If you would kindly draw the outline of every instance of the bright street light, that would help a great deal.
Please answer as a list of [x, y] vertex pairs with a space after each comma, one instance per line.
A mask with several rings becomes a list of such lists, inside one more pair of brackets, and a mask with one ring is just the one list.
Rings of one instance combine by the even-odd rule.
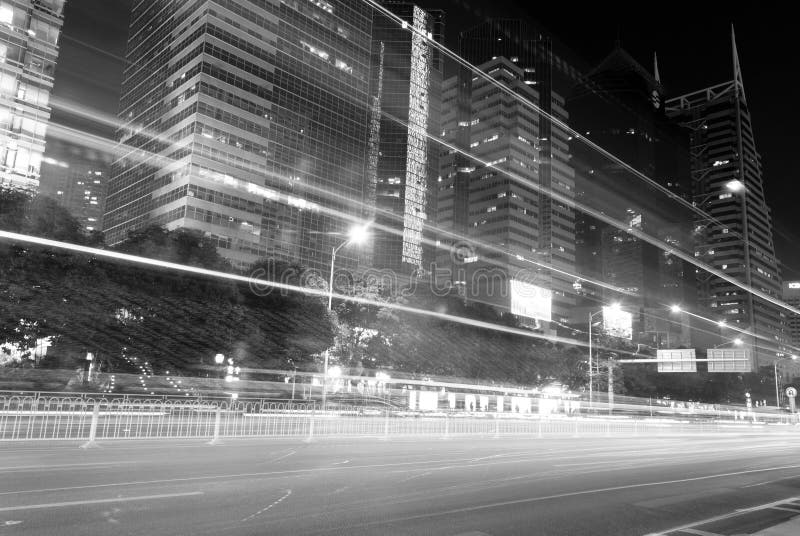
[[349, 238], [347, 243], [360, 244], [365, 243], [369, 236], [368, 228], [369, 230], [369, 224], [365, 224], [363, 225], [358, 225], [351, 228], [348, 234]]
[[225, 358], [223, 354], [219, 353], [217, 353], [214, 358], [215, 363], [217, 364], [221, 364], [223, 363]]
[[745, 186], [744, 183], [737, 179], [733, 179], [725, 184], [727, 189], [733, 192], [738, 192], [744, 190]]
[[672, 313], [680, 313], [682, 310], [680, 306], [676, 304], [675, 305], [671, 305], [670, 309]]
[[742, 339], [738, 338], [737, 338], [733, 340], [733, 344], [737, 346], [741, 346], [743, 343]]
[[[368, 239], [369, 235], [368, 231], [371, 221], [364, 224], [353, 226], [348, 233], [348, 239], [343, 242], [338, 246], [332, 248], [330, 272], [328, 291], [328, 311], [332, 311], [333, 286], [336, 255], [339, 250], [351, 243], [356, 245], [364, 243]], [[324, 356], [324, 367], [322, 391], [322, 406], [324, 411], [326, 406], [328, 369], [329, 357], [329, 351], [326, 350]]]

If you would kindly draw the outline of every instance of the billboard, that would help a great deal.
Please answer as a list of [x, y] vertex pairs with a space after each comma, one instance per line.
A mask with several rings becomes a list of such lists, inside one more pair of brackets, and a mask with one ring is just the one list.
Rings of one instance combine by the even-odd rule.
[[509, 284], [510, 296], [510, 305], [512, 314], [545, 321], [551, 321], [552, 298], [552, 290], [534, 285], [515, 279], [511, 279]]
[[707, 349], [708, 368], [708, 372], [724, 373], [739, 372], [751, 372], [752, 366], [751, 354], [749, 349], [727, 349], [720, 348], [716, 349]]
[[695, 349], [657, 349], [658, 372], [672, 373], [675, 372], [697, 372], [696, 354]]
[[603, 329], [608, 335], [621, 338], [632, 339], [632, 314], [625, 311], [617, 307], [604, 306], [602, 310], [603, 324]]

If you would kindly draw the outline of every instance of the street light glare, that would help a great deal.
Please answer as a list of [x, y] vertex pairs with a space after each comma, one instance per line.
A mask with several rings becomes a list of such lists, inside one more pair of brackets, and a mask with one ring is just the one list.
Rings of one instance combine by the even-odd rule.
[[745, 187], [743, 183], [739, 180], [738, 179], [734, 179], [726, 183], [726, 188], [731, 191], [733, 192], [737, 192], [742, 191]]
[[611, 304], [610, 307], [613, 310], [618, 310], [621, 308], [621, 304], [619, 302], [615, 302]]
[[721, 320], [717, 323], [719, 327], [726, 327], [727, 324], [725, 320]]
[[672, 313], [680, 313], [681, 311], [681, 307], [678, 305], [672, 305], [670, 308]]
[[742, 339], [738, 338], [734, 339], [733, 343], [738, 346], [742, 345], [743, 343]]
[[367, 239], [369, 235], [368, 230], [369, 224], [355, 226], [350, 229], [349, 234], [350, 242], [354, 244], [359, 244], [364, 243]]

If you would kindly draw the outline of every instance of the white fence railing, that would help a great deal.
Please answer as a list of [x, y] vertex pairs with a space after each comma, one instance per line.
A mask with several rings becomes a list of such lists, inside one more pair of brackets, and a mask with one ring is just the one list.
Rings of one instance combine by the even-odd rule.
[[[112, 398], [85, 396], [45, 396], [23, 395], [0, 396], [0, 441], [39, 440], [84, 440], [88, 441], [130, 439], [207, 438], [214, 441], [224, 438], [292, 437], [297, 438], [363, 436], [383, 437], [400, 436], [420, 436], [443, 437], [464, 435], [479, 436], [521, 435], [545, 436], [652, 435], [682, 433], [704, 433], [745, 429], [762, 422], [756, 417], [736, 421], [708, 418], [685, 420], [649, 418], [602, 418], [595, 416], [545, 416], [528, 414], [472, 413], [436, 413], [428, 414], [391, 409], [375, 409], [360, 407], [338, 408], [323, 411], [314, 403], [260, 400], [196, 400], [134, 397]], [[787, 416], [774, 424], [792, 424]]]

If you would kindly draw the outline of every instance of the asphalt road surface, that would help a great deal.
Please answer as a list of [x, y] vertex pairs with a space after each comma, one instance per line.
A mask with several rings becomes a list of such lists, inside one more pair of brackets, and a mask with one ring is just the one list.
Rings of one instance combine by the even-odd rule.
[[[523, 439], [323, 440], [307, 443], [297, 440], [229, 440], [213, 447], [200, 441], [115, 442], [84, 450], [74, 444], [0, 443], [0, 535], [356, 535], [639, 535], [660, 533], [746, 508], [800, 497], [800, 431], [783, 434], [721, 434], [678, 437]], [[749, 534], [800, 514], [791, 507], [764, 509], [747, 522], [722, 516], [713, 532], [674, 532], [670, 534]]]

